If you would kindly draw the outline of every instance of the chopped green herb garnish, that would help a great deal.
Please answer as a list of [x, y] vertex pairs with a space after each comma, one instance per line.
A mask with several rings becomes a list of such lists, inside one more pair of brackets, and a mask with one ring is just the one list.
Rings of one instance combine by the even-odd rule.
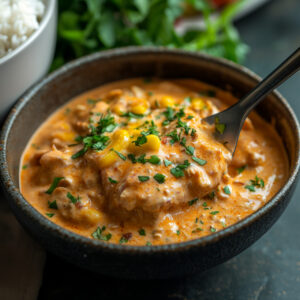
[[139, 181], [141, 182], [145, 182], [149, 180], [151, 178], [148, 176], [138, 176]]
[[210, 229], [211, 232], [216, 232], [216, 228], [215, 228], [211, 226]]
[[172, 164], [172, 162], [166, 159], [165, 158], [164, 163], [166, 167]]
[[201, 166], [203, 166], [208, 162], [205, 160], [201, 159], [194, 156], [192, 156], [192, 160], [193, 160]]
[[105, 232], [106, 227], [104, 226], [103, 225], [101, 229], [99, 226], [98, 226], [96, 230], [92, 233], [92, 237], [95, 239], [103, 240], [104, 241], [109, 241], [111, 239], [112, 235], [111, 233], [103, 234], [104, 230]]
[[218, 133], [223, 134], [226, 128], [226, 124], [220, 123], [219, 117], [215, 117], [215, 128]]
[[52, 209], [58, 209], [57, 203], [55, 199], [54, 201], [50, 202], [49, 200], [48, 203], [48, 207]]
[[247, 166], [248, 165], [245, 165], [241, 167], [236, 169], [238, 173], [239, 174], [240, 174], [244, 171]]
[[125, 117], [127, 117], [131, 119], [132, 118], [136, 119], [140, 119], [144, 117], [144, 115], [142, 114], [137, 114], [130, 112], [126, 112], [128, 113], [124, 113], [120, 116]]
[[210, 199], [214, 199], [215, 195], [215, 193], [213, 190], [212, 192], [208, 194], [208, 196]]
[[180, 230], [177, 230], [176, 233], [178, 235], [180, 235]]
[[138, 136], [136, 140], [131, 143], [133, 143], [137, 146], [140, 146], [146, 143], [147, 143], [147, 137], [144, 135], [142, 134]]
[[191, 199], [188, 203], [190, 207], [191, 206], [195, 204], [195, 203], [200, 199], [196, 198], [192, 200]]
[[45, 215], [46, 215], [50, 218], [51, 218], [56, 214], [52, 213], [45, 213]]
[[113, 184], [117, 184], [118, 182], [119, 181], [112, 179], [114, 178], [108, 177], [109, 182]]
[[196, 228], [196, 229], [191, 232], [194, 233], [195, 233], [203, 231], [203, 229], [199, 227]]
[[255, 191], [256, 186], [258, 188], [264, 188], [265, 184], [264, 185], [264, 181], [263, 179], [258, 177], [258, 175], [257, 177], [256, 175], [254, 180], [250, 180], [251, 185], [247, 185], [246, 184], [245, 189], [247, 189], [252, 192], [256, 192]]
[[166, 176], [162, 174], [158, 173], [156, 174], [155, 174], [153, 178], [159, 183], [161, 184], [165, 182], [165, 178]]
[[143, 154], [141, 155], [137, 158], [137, 162], [144, 164], [148, 161], [145, 159], [146, 154]]
[[145, 229], [141, 228], [138, 232], [141, 236], [146, 236], [146, 233]]
[[148, 160], [147, 158], [147, 162], [148, 162], [152, 164], [159, 165], [161, 163], [161, 159], [157, 156], [156, 155], [152, 155]]
[[205, 207], [207, 207], [207, 202], [203, 202], [202, 206]]
[[64, 177], [55, 177], [50, 187], [45, 193], [50, 194], [48, 195], [52, 194], [52, 193], [57, 187], [59, 183], [63, 178], [64, 180]]
[[127, 156], [129, 160], [131, 160], [132, 163], [136, 163], [137, 161], [134, 154], [128, 154]]
[[147, 241], [146, 244], [146, 246], [151, 246], [152, 245], [151, 242]]
[[28, 168], [28, 164], [26, 164], [22, 166], [23, 171], [24, 170]]
[[184, 170], [191, 165], [190, 164], [188, 161], [189, 160], [185, 160], [183, 164], [180, 164], [175, 167], [170, 169], [171, 174], [175, 176], [176, 178], [183, 177], [184, 175]]
[[186, 153], [189, 155], [193, 155], [195, 150], [195, 148], [191, 146], [187, 146], [185, 149]]
[[75, 204], [80, 201], [80, 197], [78, 196], [77, 198], [73, 196], [69, 191], [67, 194], [67, 196], [73, 204]]
[[211, 215], [215, 215], [219, 213], [219, 211], [214, 211], [210, 212]]
[[100, 99], [87, 99], [87, 103], [93, 105], [94, 105], [98, 102], [102, 100]]
[[224, 193], [228, 195], [232, 194], [231, 193], [231, 191], [229, 187], [229, 186], [225, 186], [223, 189]]
[[190, 115], [186, 117], [188, 118], [186, 119], [190, 120], [194, 118], [192, 115]]
[[126, 160], [126, 156], [125, 156], [121, 153], [113, 149], [110, 150], [113, 151], [121, 158], [121, 159], [125, 161]]

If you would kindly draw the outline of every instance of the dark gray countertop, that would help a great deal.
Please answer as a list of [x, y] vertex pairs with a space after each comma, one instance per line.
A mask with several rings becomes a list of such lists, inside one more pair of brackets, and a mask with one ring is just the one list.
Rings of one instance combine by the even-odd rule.
[[[300, 185], [298, 185], [292, 201], [282, 216], [269, 232], [247, 250], [229, 261], [210, 270], [205, 273], [178, 280], [140, 282], [123, 280], [116, 280], [93, 274], [68, 264], [54, 256], [49, 254], [47, 260], [39, 299], [116, 299], [120, 298], [135, 299], [168, 299], [175, 300], [179, 299], [224, 300], [238, 299], [243, 300], [255, 300], [262, 299], [266, 300], [283, 299], [295, 300], [300, 298]], [[300, 0], [274, 0], [237, 23], [243, 40], [252, 48], [245, 65], [261, 76], [265, 76], [300, 45]], [[286, 97], [299, 118], [300, 114], [300, 75], [299, 73], [278, 89]]]

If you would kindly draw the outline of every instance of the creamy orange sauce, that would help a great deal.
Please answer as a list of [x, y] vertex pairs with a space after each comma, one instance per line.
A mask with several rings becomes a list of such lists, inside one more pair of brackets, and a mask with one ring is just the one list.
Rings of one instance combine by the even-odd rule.
[[73, 99], [47, 119], [33, 136], [25, 150], [21, 160], [20, 186], [23, 196], [43, 215], [62, 227], [82, 235], [108, 242], [135, 245], [178, 243], [211, 234], [235, 223], [251, 214], [265, 204], [284, 185], [288, 172], [288, 160], [281, 141], [273, 127], [253, 112], [245, 122], [233, 160], [227, 148], [214, 139], [215, 130], [225, 130], [221, 127], [202, 124], [201, 119], [222, 110], [236, 101], [229, 93], [194, 80], [177, 80], [167, 81], [157, 80], [131, 79], [108, 84], [87, 92]]

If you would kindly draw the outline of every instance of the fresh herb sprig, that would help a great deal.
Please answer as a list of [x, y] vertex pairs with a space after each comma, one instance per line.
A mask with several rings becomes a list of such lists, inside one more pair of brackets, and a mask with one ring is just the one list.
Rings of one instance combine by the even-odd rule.
[[[213, 1], [199, 0], [176, 0], [172, 1], [166, 0], [159, 0], [138, 1], [134, 0], [118, 1], [104, 0], [100, 1], [80, 0], [67, 1], [59, 0], [59, 12], [57, 46], [54, 61], [52, 65], [53, 70], [73, 59], [101, 50], [131, 45], [141, 45], [164, 46], [186, 49], [192, 51], [202, 51], [213, 55], [227, 58], [240, 63], [246, 55], [247, 48], [240, 40], [238, 33], [232, 24], [233, 17], [239, 10], [245, 1], [238, 1], [229, 5], [216, 17], [214, 9], [209, 3]], [[176, 32], [175, 21], [184, 14], [184, 9], [187, 5], [202, 14], [205, 24], [203, 29], [191, 30], [182, 35]]]

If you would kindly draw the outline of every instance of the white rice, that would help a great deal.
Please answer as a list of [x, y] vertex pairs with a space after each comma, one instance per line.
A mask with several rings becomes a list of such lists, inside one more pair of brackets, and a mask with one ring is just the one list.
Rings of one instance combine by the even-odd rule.
[[40, 20], [43, 15], [45, 10], [45, 6], [42, 0], [0, 0], [0, 58], [2, 57], [26, 41], [33, 32], [38, 29]]

